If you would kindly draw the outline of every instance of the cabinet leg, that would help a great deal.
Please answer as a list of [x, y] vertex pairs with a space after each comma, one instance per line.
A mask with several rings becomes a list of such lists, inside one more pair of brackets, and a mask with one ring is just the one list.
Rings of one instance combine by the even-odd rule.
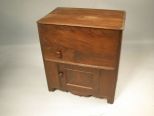
[[107, 98], [107, 103], [112, 104], [113, 104], [114, 100], [114, 98]]
[[57, 89], [53, 88], [49, 88], [49, 91], [55, 91]]

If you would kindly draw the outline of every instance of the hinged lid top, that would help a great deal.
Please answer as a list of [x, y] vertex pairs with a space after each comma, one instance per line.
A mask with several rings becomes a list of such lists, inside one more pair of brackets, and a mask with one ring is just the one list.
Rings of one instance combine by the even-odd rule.
[[65, 25], [72, 26], [88, 27], [97, 28], [110, 29], [119, 30], [123, 30], [125, 17], [125, 12], [123, 11], [113, 10], [95, 9], [77, 8], [72, 8], [58, 7], [46, 16], [38, 21], [38, 23], [45, 24]]

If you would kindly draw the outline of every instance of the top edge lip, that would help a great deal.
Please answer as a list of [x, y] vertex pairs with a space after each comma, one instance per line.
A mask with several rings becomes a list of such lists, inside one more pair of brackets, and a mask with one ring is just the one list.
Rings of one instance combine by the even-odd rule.
[[46, 25], [50, 25], [63, 26], [76, 27], [90, 28], [102, 29], [113, 30], [124, 30], [124, 27], [118, 28], [117, 28], [112, 27], [114, 28], [108, 28], [100, 26], [93, 26], [83, 25], [79, 25], [75, 24], [77, 25], [73, 24], [74, 25], [69, 24], [65, 24], [53, 23], [47, 23], [39, 22], [38, 20], [37, 24]]
[[81, 9], [85, 10], [83, 9], [87, 10], [85, 9], [90, 10], [101, 10], [114, 11], [123, 12], [125, 15], [126, 11], [124, 10], [113, 9], [103, 8], [96, 8], [84, 7], [86, 8], [78, 7], [56, 7], [54, 10], [49, 13], [49, 14], [58, 9]]

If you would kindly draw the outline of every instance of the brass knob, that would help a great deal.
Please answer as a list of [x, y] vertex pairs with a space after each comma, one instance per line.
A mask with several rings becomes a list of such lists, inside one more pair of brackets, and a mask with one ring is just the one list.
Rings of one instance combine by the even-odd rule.
[[60, 50], [56, 52], [58, 58], [62, 58], [62, 51]]

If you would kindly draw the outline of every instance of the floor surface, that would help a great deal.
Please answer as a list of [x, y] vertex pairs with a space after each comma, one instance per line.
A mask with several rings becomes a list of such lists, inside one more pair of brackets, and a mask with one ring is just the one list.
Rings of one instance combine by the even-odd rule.
[[154, 45], [150, 44], [123, 44], [122, 48], [120, 65], [119, 74], [116, 91], [115, 101], [112, 105], [107, 103], [105, 99], [100, 99], [92, 97], [80, 97], [72, 94], [68, 92], [62, 92], [58, 90], [54, 92], [48, 92], [47, 86], [39, 44], [34, 44], [30, 45], [6, 45], [0, 46], [0, 115], [3, 116], [66, 116], [64, 115], [71, 116], [154, 116], [154, 50]]

